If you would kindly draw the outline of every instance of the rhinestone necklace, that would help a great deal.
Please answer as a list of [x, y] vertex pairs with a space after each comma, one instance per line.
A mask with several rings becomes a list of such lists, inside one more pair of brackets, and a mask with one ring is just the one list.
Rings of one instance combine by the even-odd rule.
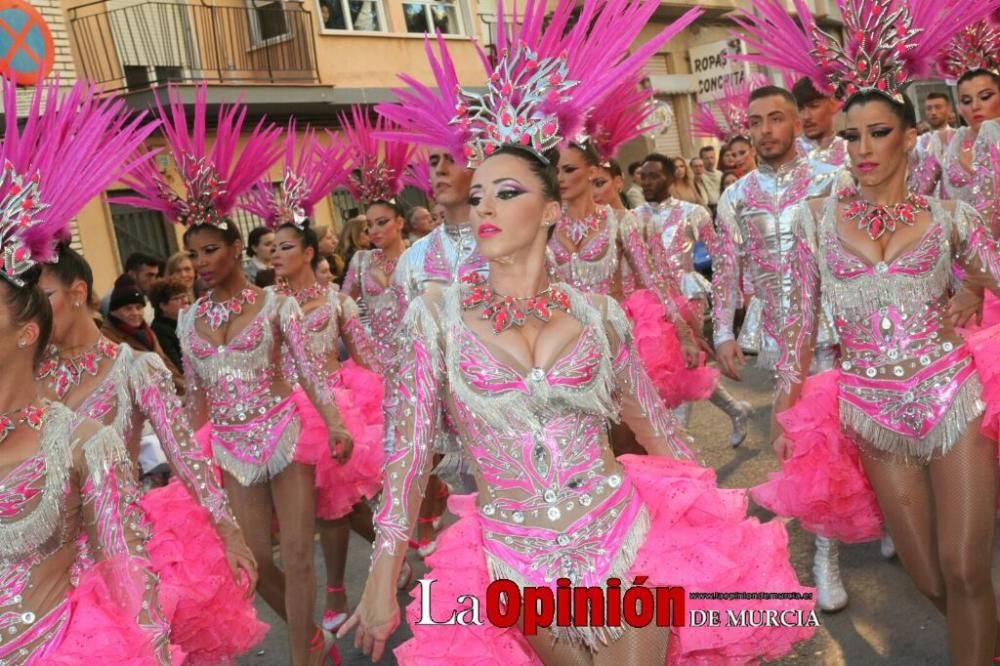
[[[910, 192], [904, 201], [896, 204], [884, 205], [877, 205], [862, 199], [858, 198], [848, 204], [845, 213], [847, 220], [856, 223], [859, 230], [864, 229], [873, 241], [877, 241], [886, 233], [892, 233], [896, 231], [897, 225], [914, 226], [917, 212], [929, 210], [929, 204], [926, 198], [916, 193]], [[838, 197], [842, 199], [860, 196], [856, 188], [847, 188], [839, 193]]]
[[0, 414], [0, 443], [2, 443], [21, 425], [25, 425], [37, 431], [41, 429], [41, 427], [44, 410], [36, 405], [30, 403], [19, 409], [11, 410]]
[[599, 229], [602, 223], [606, 221], [607, 214], [605, 209], [600, 208], [594, 213], [579, 220], [571, 219], [567, 209], [564, 205], [562, 215], [557, 224], [557, 228], [561, 231], [578, 247], [590, 233]]
[[276, 283], [276, 291], [280, 294], [294, 297], [300, 306], [310, 302], [325, 293], [327, 286], [315, 281], [311, 286], [299, 290], [292, 289], [288, 281], [282, 278]]
[[370, 257], [372, 267], [378, 269], [386, 276], [391, 278], [393, 276], [399, 257], [393, 258], [388, 258], [381, 249], [372, 250]]
[[58, 348], [53, 345], [49, 346], [47, 357], [43, 362], [36, 376], [39, 380], [46, 379], [49, 387], [59, 399], [63, 399], [70, 389], [78, 385], [85, 374], [95, 376], [99, 373], [100, 363], [103, 358], [114, 359], [117, 355], [118, 348], [116, 344], [102, 335], [96, 343], [79, 354], [65, 358], [60, 356]]
[[529, 316], [533, 316], [543, 322], [549, 322], [553, 312], [559, 310], [568, 312], [570, 308], [569, 296], [563, 291], [550, 286], [533, 296], [527, 297], [503, 297], [489, 286], [483, 278], [476, 274], [462, 280], [471, 286], [471, 290], [461, 301], [462, 310], [471, 310], [482, 306], [483, 310], [480, 318], [491, 322], [494, 335], [498, 335], [512, 326], [524, 326]]
[[241, 314], [245, 305], [253, 305], [256, 301], [257, 295], [254, 289], [246, 286], [238, 295], [221, 302], [214, 301], [214, 291], [210, 291], [204, 298], [199, 301], [195, 314], [196, 318], [204, 317], [211, 330], [217, 330], [229, 320], [231, 316]]

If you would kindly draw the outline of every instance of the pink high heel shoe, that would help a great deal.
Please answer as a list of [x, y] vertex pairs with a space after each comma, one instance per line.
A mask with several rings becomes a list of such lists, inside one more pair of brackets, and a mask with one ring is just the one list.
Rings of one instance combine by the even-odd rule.
[[334, 634], [322, 628], [318, 628], [310, 643], [309, 653], [313, 653], [322, 651], [325, 655], [322, 663], [330, 662], [334, 666], [341, 666], [342, 659], [336, 644], [336, 638]]

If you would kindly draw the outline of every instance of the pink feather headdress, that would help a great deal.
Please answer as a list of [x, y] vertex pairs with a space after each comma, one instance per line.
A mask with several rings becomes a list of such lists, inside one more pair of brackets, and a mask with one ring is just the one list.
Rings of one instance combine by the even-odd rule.
[[[488, 80], [486, 93], [463, 90], [454, 122], [462, 129], [472, 132], [472, 140], [465, 146], [465, 156], [473, 166], [505, 144], [519, 145], [540, 154], [569, 141], [583, 142], [586, 118], [625, 80], [631, 79], [662, 46], [701, 14], [701, 9], [694, 8], [630, 54], [632, 45], [659, 5], [648, 0], [612, 0], [585, 3], [578, 8], [575, 0], [560, 0], [549, 16], [545, 0], [527, 0], [522, 22], [516, 10], [511, 20], [505, 17], [502, 2], [498, 3], [498, 25], [497, 46], [500, 57]], [[514, 29], [508, 32], [507, 23], [514, 24]]]
[[[429, 37], [425, 37], [425, 50], [434, 80], [434, 86], [428, 86], [405, 74], [398, 75], [407, 87], [393, 90], [397, 103], [376, 105], [376, 112], [394, 127], [391, 135], [384, 138], [408, 143], [447, 150], [457, 162], [464, 153], [464, 148], [471, 138], [470, 130], [453, 122], [457, 105], [459, 101], [460, 86], [453, 58], [443, 37], [439, 33], [436, 38], [437, 54]], [[488, 58], [478, 44], [474, 44], [482, 68], [484, 81], [492, 68]]]
[[414, 155], [411, 161], [407, 166], [404, 173], [404, 179], [403, 184], [417, 189], [423, 193], [430, 201], [434, 201], [434, 194], [432, 184], [432, 178], [429, 156], [426, 152], [421, 151]]
[[207, 146], [207, 87], [203, 85], [197, 88], [193, 122], [188, 126], [184, 105], [176, 88], [167, 89], [170, 100], [167, 109], [156, 102], [167, 144], [167, 151], [174, 156], [184, 188], [184, 194], [175, 193], [156, 165], [148, 162], [129, 176], [124, 182], [138, 194], [112, 199], [119, 203], [160, 211], [170, 221], [187, 226], [211, 224], [221, 228], [243, 195], [261, 179], [281, 155], [280, 128], [261, 119], [248, 137], [237, 159], [236, 155], [247, 112], [246, 106], [238, 102], [233, 105], [219, 105], [215, 141], [210, 151]]
[[647, 122], [655, 111], [653, 103], [653, 90], [641, 86], [644, 75], [637, 73], [624, 81], [608, 95], [607, 99], [590, 113], [586, 121], [585, 132], [600, 161], [606, 163], [613, 159], [623, 144], [641, 135], [652, 128]]
[[408, 142], [396, 138], [395, 127], [381, 115], [373, 124], [363, 107], [353, 105], [350, 118], [340, 113], [343, 136], [339, 140], [331, 133], [331, 141], [342, 147], [348, 156], [350, 175], [345, 183], [354, 198], [366, 205], [378, 200], [393, 201], [403, 189], [406, 172], [415, 148]]
[[[749, 138], [749, 123], [748, 116], [749, 96], [754, 89], [767, 84], [767, 78], [757, 73], [737, 83], [727, 79], [723, 86], [723, 96], [714, 102], [699, 104], [693, 112], [691, 118], [692, 135], [714, 138], [725, 144], [738, 137]], [[719, 110], [719, 118], [713, 112], [713, 105]]]
[[54, 260], [57, 243], [69, 238], [71, 220], [84, 206], [127, 172], [152, 156], [135, 157], [137, 149], [157, 125], [142, 114], [131, 114], [121, 98], [102, 97], [90, 83], [78, 82], [67, 91], [60, 92], [58, 80], [35, 86], [26, 118], [19, 119], [17, 113], [17, 88], [13, 80], [3, 79], [3, 92], [6, 115], [3, 141], [0, 153], [0, 274], [14, 285], [23, 286], [22, 275], [36, 264]]
[[902, 89], [911, 80], [928, 76], [938, 52], [962, 29], [989, 14], [995, 8], [992, 2], [969, 2], [965, 0], [837, 0], [844, 22], [845, 41], [843, 45], [817, 26], [804, 0], [793, 0], [800, 24], [789, 15], [782, 0], [751, 0], [752, 8], [740, 8], [732, 19], [747, 33], [740, 36], [758, 53], [734, 56], [763, 66], [787, 69], [810, 78], [819, 91], [845, 98], [860, 92], [879, 92], [896, 101], [902, 101]]
[[938, 56], [937, 69], [942, 77], [953, 81], [958, 79], [968, 71], [984, 70], [1000, 74], [1000, 26], [990, 21], [980, 21], [963, 29], [954, 37]]
[[[240, 207], [260, 217], [268, 228], [275, 230], [284, 224], [291, 223], [300, 229], [304, 228], [313, 215], [315, 205], [337, 187], [345, 183], [349, 171], [346, 151], [323, 147], [311, 127], [306, 129], [300, 142], [297, 134], [295, 120], [290, 120], [285, 135], [285, 150], [282, 180], [279, 187], [275, 188], [269, 176], [265, 175], [241, 200]], [[300, 146], [296, 159], [296, 145]]]

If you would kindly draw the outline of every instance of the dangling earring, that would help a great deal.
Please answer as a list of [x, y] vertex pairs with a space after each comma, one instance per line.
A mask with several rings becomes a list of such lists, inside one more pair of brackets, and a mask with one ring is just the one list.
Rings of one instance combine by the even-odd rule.
[[22, 340], [18, 340], [17, 345], [18, 348], [21, 349], [26, 348], [28, 344], [26, 341]]

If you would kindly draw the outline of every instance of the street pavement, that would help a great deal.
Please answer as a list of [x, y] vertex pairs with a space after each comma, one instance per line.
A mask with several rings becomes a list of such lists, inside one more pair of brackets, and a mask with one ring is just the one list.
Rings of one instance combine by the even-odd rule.
[[[774, 664], [822, 666], [859, 665], [939, 666], [948, 663], [944, 622], [934, 608], [916, 592], [896, 558], [887, 562], [881, 555], [878, 543], [841, 547], [841, 571], [851, 600], [847, 608], [837, 614], [818, 614], [821, 624], [814, 637]], [[690, 425], [702, 463], [716, 468], [720, 487], [735, 488], [754, 486], [779, 467], [767, 442], [770, 414], [770, 382], [766, 373], [748, 367], [743, 383], [726, 382], [733, 394], [750, 402], [755, 408], [747, 443], [735, 451], [727, 445], [731, 426], [727, 417], [706, 401], [695, 406]], [[261, 602], [257, 603], [262, 619], [273, 626], [264, 642], [237, 662], [241, 666], [279, 666], [287, 663], [284, 624]], [[802, 584], [813, 585], [812, 563], [813, 537], [793, 523], [788, 526], [792, 562]], [[348, 597], [353, 608], [363, 588], [371, 548], [353, 534], [347, 574]], [[352, 666], [371, 663], [345, 638], [339, 642], [344, 666]], [[318, 603], [323, 604], [323, 564], [317, 547]], [[773, 520], [773, 515], [751, 503], [750, 513], [763, 521]], [[392, 638], [391, 646], [397, 645], [410, 636], [404, 623]], [[417, 576], [424, 572], [419, 559], [412, 553], [408, 556]], [[999, 548], [994, 548], [994, 578], [1000, 569]], [[408, 602], [408, 595], [401, 593], [399, 599], [402, 608]], [[391, 653], [379, 663], [394, 664]]]

